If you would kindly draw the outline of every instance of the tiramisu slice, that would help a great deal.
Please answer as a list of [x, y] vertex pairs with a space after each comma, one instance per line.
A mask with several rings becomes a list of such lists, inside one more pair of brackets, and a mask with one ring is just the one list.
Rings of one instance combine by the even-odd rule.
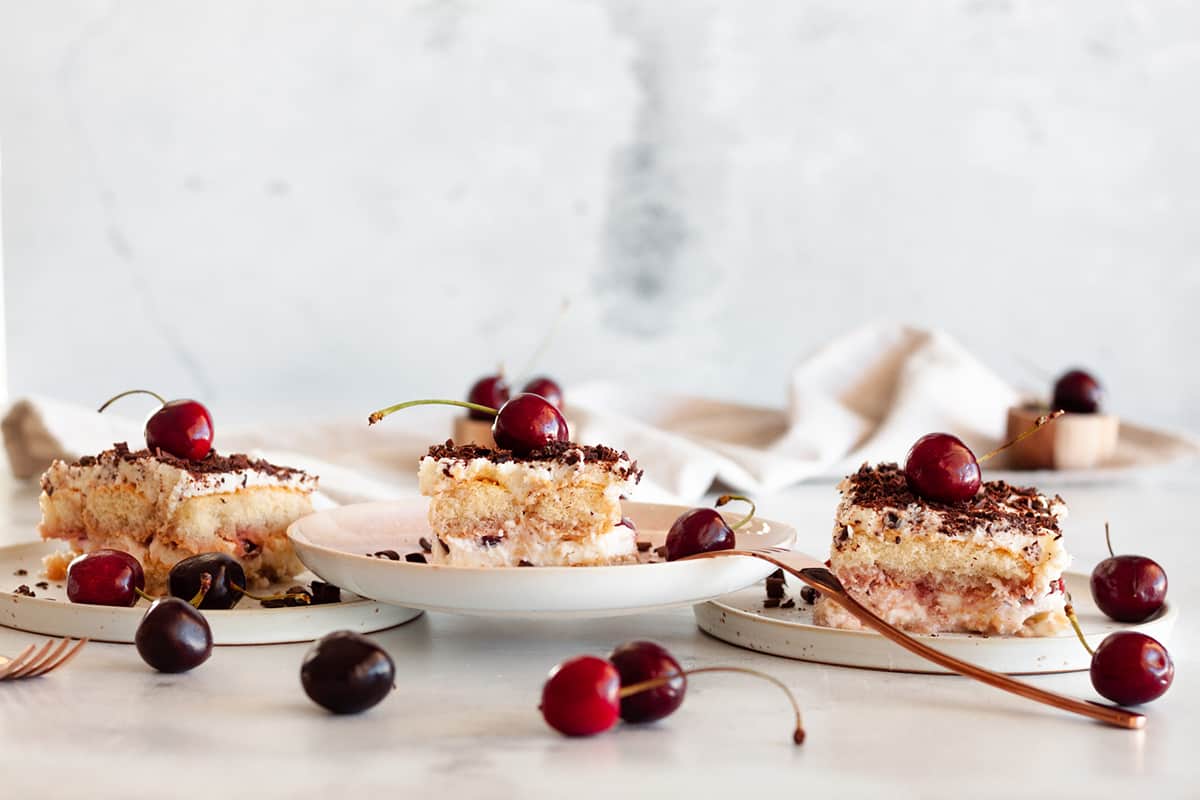
[[[1001, 481], [985, 482], [975, 498], [959, 505], [923, 500], [909, 491], [903, 471], [894, 463], [872, 467], [865, 465], [838, 485], [842, 495], [837, 514], [829, 565], [851, 595], [890, 623], [913, 633], [960, 632], [1035, 636], [1052, 634], [1067, 624], [1061, 575], [1071, 560], [1062, 544], [1059, 523], [1068, 513], [1061, 497], [1048, 498], [1031, 488], [1018, 488]], [[821, 598], [813, 611], [817, 624], [854, 630], [861, 626], [834, 602]]]
[[420, 492], [430, 498], [429, 521], [436, 539], [427, 560], [433, 564], [476, 567], [521, 566], [579, 566], [615, 564], [636, 561], [635, 530], [622, 524], [620, 500], [640, 479], [642, 473], [627, 454], [606, 447], [554, 442], [527, 454], [448, 442], [431, 448], [419, 466]]
[[[171, 566], [184, 558], [201, 553], [220, 552], [233, 556], [244, 566], [248, 583], [261, 587], [303, 571], [285, 535], [288, 524], [312, 511], [310, 497], [318, 479], [296, 469], [274, 465], [242, 455], [219, 456], [214, 452], [199, 460], [180, 459], [163, 452], [131, 451], [122, 443], [109, 450], [73, 463], [54, 461], [42, 477], [40, 532], [43, 538], [67, 540], [75, 554], [105, 547], [122, 550], [136, 557], [144, 568], [148, 589], [155, 591], [163, 586]], [[70, 554], [48, 558], [47, 568], [52, 580]]]

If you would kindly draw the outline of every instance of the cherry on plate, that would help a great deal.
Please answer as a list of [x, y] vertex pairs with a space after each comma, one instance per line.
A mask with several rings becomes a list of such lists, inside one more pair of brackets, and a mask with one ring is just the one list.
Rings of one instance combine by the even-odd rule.
[[145, 589], [145, 579], [142, 565], [130, 554], [119, 550], [102, 548], [77, 556], [68, 566], [66, 588], [68, 599], [74, 603], [130, 607], [136, 604], [139, 597], [139, 591]]
[[201, 609], [214, 610], [232, 609], [242, 599], [246, 585], [246, 577], [243, 567], [235, 558], [224, 553], [204, 553], [181, 560], [172, 567], [168, 575], [168, 590], [170, 595], [190, 601], [200, 594], [204, 575], [209, 575], [210, 582], [197, 607]]

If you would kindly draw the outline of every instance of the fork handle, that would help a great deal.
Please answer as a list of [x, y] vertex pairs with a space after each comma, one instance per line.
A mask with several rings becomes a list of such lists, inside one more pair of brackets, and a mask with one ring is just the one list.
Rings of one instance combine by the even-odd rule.
[[948, 655], [925, 644], [882, 619], [848, 594], [833, 574], [824, 567], [814, 568], [812, 560], [799, 554], [785, 553], [772, 553], [733, 549], [698, 554], [689, 558], [732, 556], [747, 556], [762, 559], [788, 572], [840, 605], [863, 624], [911, 652], [951, 671], [1025, 698], [1125, 729], [1142, 729], [1146, 721], [1144, 715], [1121, 708], [1085, 701], [1048, 691], [1000, 673], [992, 671]]

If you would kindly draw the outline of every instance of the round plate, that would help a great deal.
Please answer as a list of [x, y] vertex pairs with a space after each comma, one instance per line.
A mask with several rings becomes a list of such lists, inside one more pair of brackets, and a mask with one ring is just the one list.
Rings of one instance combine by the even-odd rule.
[[[344, 506], [310, 515], [292, 524], [288, 533], [302, 562], [323, 579], [382, 601], [423, 609], [482, 616], [546, 616], [569, 617], [612, 616], [691, 604], [723, 595], [759, 581], [774, 569], [770, 564], [754, 559], [709, 559], [687, 562], [661, 562], [651, 549], [642, 554], [642, 563], [613, 566], [579, 567], [482, 568], [439, 566], [369, 557], [369, 553], [392, 549], [402, 556], [420, 551], [420, 538], [433, 539], [427, 520], [427, 498]], [[661, 547], [671, 523], [688, 507], [625, 502], [622, 510], [637, 526], [639, 540]], [[773, 545], [788, 546], [795, 540], [795, 530], [781, 523], [757, 518], [737, 533], [739, 546]]]
[[[136, 629], [149, 603], [142, 599], [134, 608], [78, 604], [69, 602], [63, 583], [47, 582], [47, 589], [36, 585], [46, 580], [42, 575], [42, 557], [61, 548], [59, 543], [41, 541], [0, 547], [0, 580], [9, 584], [0, 583], [0, 625], [40, 634], [132, 644]], [[217, 645], [264, 644], [309, 641], [335, 630], [347, 629], [365, 633], [386, 629], [420, 616], [421, 611], [376, 602], [343, 591], [342, 602], [304, 607], [264, 608], [257, 602], [246, 599], [230, 610], [203, 611]], [[279, 592], [292, 585], [309, 583], [313, 576], [301, 575], [286, 584], [262, 590], [262, 594]], [[32, 598], [12, 591], [22, 584], [29, 586], [36, 596]]]
[[[694, 612], [701, 630], [734, 645], [769, 654], [822, 663], [894, 671], [943, 674], [947, 672], [870, 631], [849, 631], [818, 626], [812, 622], [812, 608], [799, 597], [798, 579], [789, 578], [788, 596], [795, 599], [795, 608], [764, 608], [765, 587], [756, 585], [695, 607]], [[1069, 627], [1053, 637], [986, 636], [973, 634], [920, 635], [914, 637], [948, 654], [992, 670], [1012, 674], [1032, 674], [1088, 670], [1091, 658]], [[1117, 630], [1139, 630], [1165, 644], [1179, 612], [1168, 603], [1152, 620], [1134, 625], [1112, 621], [1102, 614], [1091, 600], [1088, 575], [1068, 572], [1063, 576], [1075, 602], [1076, 612], [1088, 643], [1094, 647], [1107, 635]]]

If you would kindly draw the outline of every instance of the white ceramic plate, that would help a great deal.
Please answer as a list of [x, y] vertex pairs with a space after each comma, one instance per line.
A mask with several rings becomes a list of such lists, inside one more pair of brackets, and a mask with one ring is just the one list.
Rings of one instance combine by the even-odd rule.
[[[54, 542], [31, 542], [0, 547], [0, 625], [41, 634], [131, 644], [138, 624], [149, 604], [145, 599], [132, 608], [76, 604], [69, 602], [63, 583], [49, 582], [46, 589], [35, 585], [46, 580], [42, 575], [42, 557], [62, 547]], [[258, 602], [245, 599], [231, 610], [203, 611], [217, 645], [262, 644], [308, 641], [335, 630], [347, 629], [365, 633], [390, 628], [419, 616], [421, 611], [377, 602], [343, 591], [341, 603], [271, 609], [263, 608]], [[284, 585], [263, 590], [263, 594], [281, 591], [291, 585], [308, 583], [314, 576], [302, 575]], [[29, 586], [35, 594], [34, 598], [13, 593], [22, 584]], [[15, 574], [24, 569], [27, 575]]]
[[[770, 564], [754, 559], [711, 559], [688, 562], [650, 563], [594, 567], [470, 568], [426, 565], [368, 557], [368, 553], [391, 549], [402, 555], [420, 551], [419, 538], [432, 538], [427, 519], [427, 498], [345, 506], [317, 513], [293, 523], [288, 532], [302, 562], [321, 578], [363, 595], [404, 606], [471, 615], [520, 617], [525, 616], [587, 617], [620, 615], [691, 604], [723, 595], [759, 581], [774, 569]], [[636, 523], [639, 539], [660, 547], [671, 524], [687, 507], [626, 502], [622, 510]], [[773, 545], [788, 546], [795, 540], [795, 530], [781, 523], [757, 518], [737, 534], [739, 546]]]
[[[765, 653], [813, 662], [904, 672], [941, 673], [945, 671], [872, 632], [838, 630], [813, 624], [811, 607], [799, 597], [800, 581], [789, 576], [788, 595], [795, 600], [795, 608], [764, 609], [765, 589], [759, 584], [695, 607], [694, 612], [700, 629], [731, 644]], [[1031, 674], [1088, 670], [1091, 658], [1070, 628], [1054, 637], [1007, 637], [955, 634], [915, 637], [939, 650], [991, 670], [1013, 674]], [[1179, 612], [1168, 603], [1152, 620], [1134, 626], [1113, 621], [1104, 616], [1091, 600], [1088, 575], [1068, 572], [1064, 577], [1075, 602], [1076, 612], [1088, 642], [1094, 647], [1107, 635], [1118, 630], [1136, 629], [1166, 644]]]

